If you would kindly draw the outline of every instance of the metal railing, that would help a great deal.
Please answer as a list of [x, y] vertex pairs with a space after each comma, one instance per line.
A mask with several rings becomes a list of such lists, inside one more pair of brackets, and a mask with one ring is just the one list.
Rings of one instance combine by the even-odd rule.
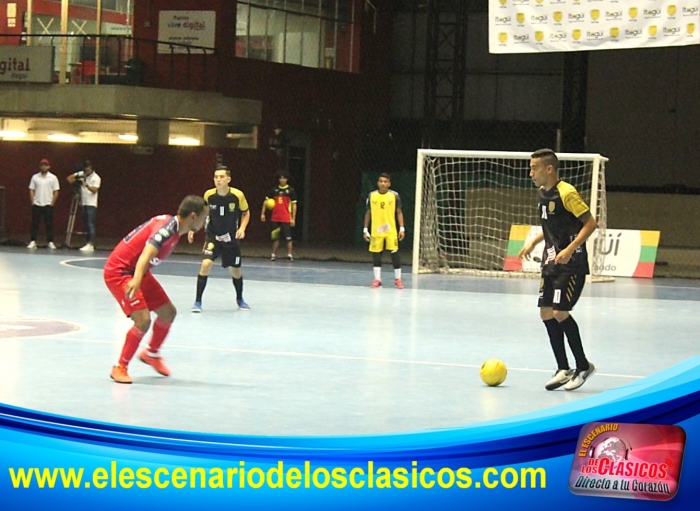
[[11, 46], [29, 45], [54, 47], [54, 83], [60, 83], [63, 75], [66, 84], [88, 83], [93, 84], [114, 84], [203, 91], [218, 91], [218, 55], [215, 49], [197, 46], [117, 35], [99, 35], [93, 34], [73, 35], [51, 34], [40, 35], [0, 34], [0, 45]]

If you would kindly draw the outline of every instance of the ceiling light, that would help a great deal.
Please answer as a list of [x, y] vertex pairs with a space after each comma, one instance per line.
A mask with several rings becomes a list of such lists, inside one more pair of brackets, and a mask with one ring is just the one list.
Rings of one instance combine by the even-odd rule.
[[0, 138], [22, 138], [26, 136], [28, 132], [24, 131], [2, 130], [0, 130]]
[[63, 133], [53, 133], [47, 135], [47, 139], [57, 142], [74, 142], [78, 140], [78, 137], [74, 135]]
[[123, 133], [118, 135], [118, 138], [125, 141], [136, 141], [138, 140], [138, 136], [134, 134]]
[[175, 136], [177, 137], [171, 137], [169, 140], [170, 145], [192, 146], [196, 146], [200, 145], [200, 141], [197, 139], [186, 137]]

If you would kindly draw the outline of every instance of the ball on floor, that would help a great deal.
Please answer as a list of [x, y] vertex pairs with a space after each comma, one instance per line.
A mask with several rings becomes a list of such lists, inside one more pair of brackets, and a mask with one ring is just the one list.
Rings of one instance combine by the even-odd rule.
[[480, 377], [484, 383], [490, 386], [497, 386], [505, 381], [507, 374], [507, 369], [505, 364], [501, 360], [495, 359], [489, 359], [483, 363], [480, 369]]

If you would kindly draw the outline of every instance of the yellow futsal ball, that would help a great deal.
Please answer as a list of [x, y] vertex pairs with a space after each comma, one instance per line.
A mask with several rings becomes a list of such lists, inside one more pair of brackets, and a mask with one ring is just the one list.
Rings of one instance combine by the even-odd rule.
[[272, 210], [275, 206], [276, 203], [274, 198], [268, 198], [265, 203], [266, 207], [268, 210]]
[[483, 382], [490, 386], [497, 386], [505, 381], [507, 374], [507, 369], [505, 364], [501, 360], [495, 359], [489, 359], [483, 363], [480, 369], [480, 376]]

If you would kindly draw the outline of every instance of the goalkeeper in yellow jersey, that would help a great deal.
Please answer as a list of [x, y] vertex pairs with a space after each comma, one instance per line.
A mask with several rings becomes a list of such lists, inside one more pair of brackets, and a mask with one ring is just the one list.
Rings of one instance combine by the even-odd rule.
[[369, 250], [373, 255], [373, 265], [374, 279], [370, 287], [377, 288], [381, 286], [381, 273], [382, 255], [384, 250], [390, 251], [394, 272], [394, 279], [395, 285], [399, 290], [404, 288], [401, 278], [401, 264], [399, 252], [399, 241], [404, 239], [405, 235], [404, 219], [402, 211], [401, 200], [398, 193], [390, 189], [391, 181], [389, 174], [381, 173], [378, 180], [378, 189], [369, 193], [366, 202], [366, 212], [364, 218], [363, 238], [369, 242]]

